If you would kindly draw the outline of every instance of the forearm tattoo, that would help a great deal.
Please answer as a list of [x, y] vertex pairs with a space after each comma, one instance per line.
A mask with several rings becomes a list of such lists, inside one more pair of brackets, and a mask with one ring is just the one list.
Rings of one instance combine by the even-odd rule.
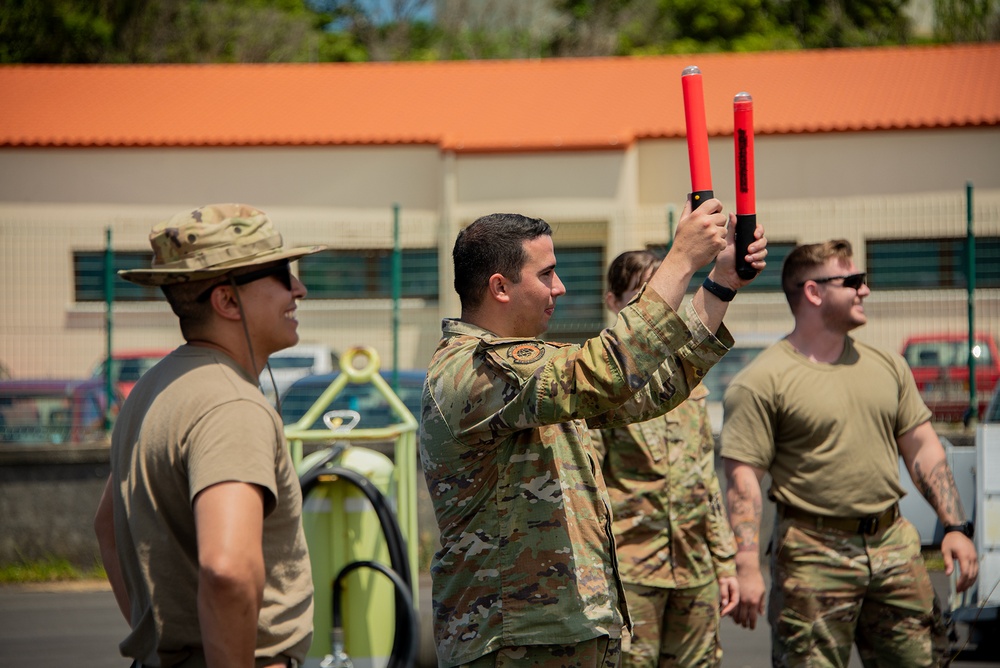
[[960, 524], [966, 521], [966, 517], [953, 475], [945, 460], [940, 460], [929, 472], [924, 470], [918, 462], [914, 464], [915, 482], [921, 493], [937, 512], [943, 523], [948, 524]]
[[737, 482], [730, 479], [727, 495], [731, 523], [735, 537], [738, 552], [759, 552], [759, 530], [762, 511], [762, 502], [760, 496], [751, 494], [744, 483]]

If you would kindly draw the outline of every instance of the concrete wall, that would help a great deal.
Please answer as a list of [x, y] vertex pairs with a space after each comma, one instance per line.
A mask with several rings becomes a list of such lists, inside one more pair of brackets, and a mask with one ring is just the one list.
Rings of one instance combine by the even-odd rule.
[[88, 569], [101, 562], [93, 528], [93, 518], [110, 469], [107, 446], [69, 449], [36, 446], [19, 448], [5, 445], [0, 451], [0, 564], [4, 565], [45, 559], [51, 557], [64, 558], [84, 569]]

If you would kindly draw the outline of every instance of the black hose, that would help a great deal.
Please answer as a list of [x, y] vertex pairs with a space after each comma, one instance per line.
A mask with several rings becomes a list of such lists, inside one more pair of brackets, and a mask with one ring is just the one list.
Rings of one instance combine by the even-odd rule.
[[349, 469], [325, 466], [327, 461], [323, 460], [300, 477], [303, 500], [310, 493], [323, 476], [336, 476], [354, 484], [366, 497], [373, 506], [385, 537], [392, 568], [398, 572], [412, 592], [412, 583], [408, 566], [405, 542], [398, 524], [384, 496], [373, 483], [362, 475]]
[[[343, 627], [340, 600], [342, 579], [351, 571], [364, 567], [379, 571], [391, 580], [397, 592], [397, 620], [399, 620], [400, 603], [402, 601], [406, 619], [406, 633], [400, 634], [397, 628], [389, 661], [388, 668], [409, 668], [415, 665], [419, 632], [419, 626], [409, 587], [403, 580], [399, 573], [381, 563], [373, 561], [357, 561], [349, 564], [340, 571], [332, 583], [332, 625], [336, 630]], [[400, 641], [405, 642], [401, 649]]]
[[[408, 668], [412, 663], [399, 663], [398, 649], [402, 641], [415, 648], [419, 632], [416, 626], [417, 622], [413, 609], [412, 582], [408, 562], [406, 545], [397, 521], [381, 491], [369, 480], [357, 472], [341, 467], [327, 466], [339, 452], [331, 450], [326, 456], [300, 477], [300, 484], [304, 500], [324, 476], [335, 476], [351, 483], [361, 491], [373, 506], [384, 535], [392, 569], [398, 577], [403, 587], [396, 586], [395, 604], [396, 609], [393, 647], [388, 668], [396, 666]], [[349, 564], [342, 569], [341, 574], [352, 568], [354, 564]], [[411, 623], [407, 623], [404, 614], [410, 618]], [[338, 605], [336, 599], [333, 604]]]

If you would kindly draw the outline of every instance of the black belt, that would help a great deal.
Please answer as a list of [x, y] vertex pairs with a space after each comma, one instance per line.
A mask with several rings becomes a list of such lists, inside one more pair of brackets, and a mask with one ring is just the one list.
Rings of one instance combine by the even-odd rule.
[[[282, 655], [280, 658], [285, 659], [285, 665], [291, 668], [299, 668], [300, 665], [296, 659]], [[134, 660], [130, 668], [144, 668], [144, 664], [143, 664], [137, 660]]]
[[865, 535], [874, 535], [892, 525], [900, 515], [898, 504], [894, 504], [886, 510], [879, 514], [860, 517], [835, 517], [818, 515], [786, 504], [778, 503], [779, 517], [796, 520], [818, 530], [831, 529], [854, 534]]

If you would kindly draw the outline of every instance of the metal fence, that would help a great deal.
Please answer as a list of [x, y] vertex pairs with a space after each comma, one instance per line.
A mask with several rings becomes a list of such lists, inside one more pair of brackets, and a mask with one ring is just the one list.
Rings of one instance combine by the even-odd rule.
[[[110, 340], [113, 351], [134, 368], [181, 343], [176, 321], [158, 293], [116, 279], [110, 319], [105, 305], [106, 238], [110, 234], [114, 270], [145, 265], [149, 258], [146, 235], [150, 226], [165, 216], [161, 210], [107, 211], [93, 205], [83, 210], [0, 207], [0, 230], [3, 285], [0, 289], [0, 373], [5, 394], [0, 394], [0, 439], [11, 441], [78, 442], [103, 433], [108, 384], [99, 374]], [[939, 338], [938, 346], [925, 345], [923, 358], [915, 348], [911, 363], [937, 356], [938, 374], [927, 380], [927, 395], [964, 393], [968, 405], [969, 375], [958, 368], [970, 362], [969, 329], [979, 333], [972, 346], [979, 399], [986, 400], [995, 380], [982, 373], [998, 366], [995, 343], [1000, 331], [1000, 191], [977, 192], [959, 187], [951, 191], [870, 198], [759, 202], [758, 218], [766, 227], [771, 245], [770, 268], [733, 303], [726, 323], [739, 340], [780, 337], [792, 324], [778, 281], [782, 257], [796, 244], [843, 236], [853, 243], [857, 263], [868, 271], [872, 294], [865, 302], [870, 324], [856, 332], [858, 339], [902, 352], [904, 341], [919, 334]], [[459, 315], [449, 267], [452, 238], [443, 238], [441, 215], [435, 211], [297, 212], [282, 212], [280, 225], [287, 243], [325, 243], [332, 249], [300, 262], [297, 270], [312, 292], [299, 308], [302, 340], [327, 343], [336, 350], [363, 343], [379, 350], [385, 368], [419, 368], [427, 361], [439, 337], [440, 318]], [[616, 253], [629, 247], [664, 249], [669, 236], [671, 210], [680, 211], [680, 204], [641, 208], [583, 219], [577, 212], [553, 223], [559, 271], [569, 293], [558, 302], [549, 337], [574, 341], [590, 336], [611, 319], [603, 304], [605, 267]], [[130, 379], [115, 375], [111, 410], [128, 390]]]

